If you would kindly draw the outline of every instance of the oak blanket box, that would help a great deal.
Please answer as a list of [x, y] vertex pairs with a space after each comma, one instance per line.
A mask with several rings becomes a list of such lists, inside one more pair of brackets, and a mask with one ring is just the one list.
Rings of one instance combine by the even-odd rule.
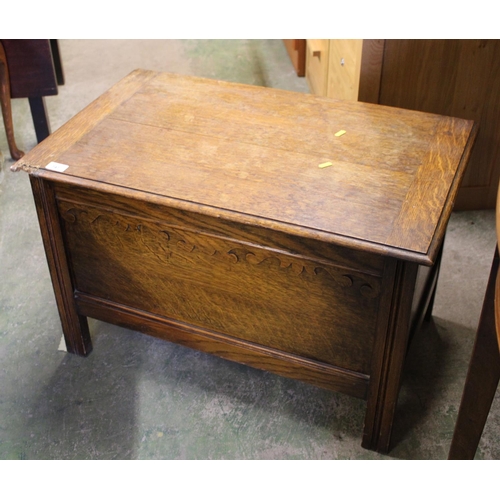
[[312, 95], [137, 69], [84, 109], [12, 167], [29, 172], [42, 235], [68, 351], [86, 356], [92, 349], [87, 316], [117, 324], [229, 359], [367, 400], [362, 447], [388, 452], [403, 363], [411, 332], [431, 310], [445, 230], [476, 133], [474, 123], [465, 120], [357, 102], [338, 101]]

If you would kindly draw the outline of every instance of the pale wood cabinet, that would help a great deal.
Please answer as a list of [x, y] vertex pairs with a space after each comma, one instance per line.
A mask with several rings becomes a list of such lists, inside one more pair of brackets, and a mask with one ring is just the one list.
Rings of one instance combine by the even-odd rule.
[[343, 99], [357, 100], [357, 95], [359, 90], [359, 86], [361, 65], [363, 44], [363, 40], [332, 40], [330, 43], [328, 61], [329, 68], [327, 82], [327, 95], [334, 98]]
[[330, 40], [307, 40], [306, 49], [306, 78], [312, 93], [323, 96], [327, 96], [327, 86], [329, 62], [328, 58], [329, 52]]
[[312, 93], [334, 98], [363, 101], [474, 120], [479, 126], [479, 135], [455, 205], [455, 209], [489, 209], [495, 207], [497, 189], [500, 177], [500, 40], [307, 40], [306, 61], [306, 77]]

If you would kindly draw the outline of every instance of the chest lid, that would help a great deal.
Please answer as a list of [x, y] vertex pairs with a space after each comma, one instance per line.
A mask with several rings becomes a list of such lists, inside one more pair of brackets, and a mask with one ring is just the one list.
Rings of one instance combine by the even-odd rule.
[[[33, 174], [70, 183], [91, 183], [96, 189], [126, 191], [132, 196], [148, 195], [167, 205], [187, 207], [192, 210], [306, 236], [396, 255], [430, 264], [441, 240], [475, 135], [472, 121], [364, 103], [335, 100], [306, 94], [165, 73], [136, 70], [70, 120], [18, 162], [41, 168]], [[52, 161], [69, 166], [63, 173], [44, 168]]]

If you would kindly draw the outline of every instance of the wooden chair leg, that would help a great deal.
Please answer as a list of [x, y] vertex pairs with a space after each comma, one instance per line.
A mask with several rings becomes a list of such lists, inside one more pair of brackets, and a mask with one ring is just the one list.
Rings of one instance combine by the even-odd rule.
[[48, 118], [45, 106], [44, 96], [40, 96], [38, 97], [33, 97], [29, 98], [29, 103], [32, 115], [37, 141], [39, 143], [49, 136], [51, 132]]
[[5, 52], [2, 44], [0, 42], [0, 100], [9, 149], [11, 155], [14, 160], [18, 160], [25, 154], [17, 148], [15, 141], [11, 108], [10, 80]]
[[54, 64], [54, 68], [56, 76], [57, 84], [60, 85], [64, 85], [65, 82], [60, 53], [59, 48], [58, 39], [50, 39], [50, 45]]
[[500, 377], [500, 356], [496, 333], [494, 308], [495, 286], [499, 265], [498, 248], [495, 255], [486, 292], [479, 324], [461, 403], [449, 454], [448, 459], [472, 460], [475, 455], [497, 388]]

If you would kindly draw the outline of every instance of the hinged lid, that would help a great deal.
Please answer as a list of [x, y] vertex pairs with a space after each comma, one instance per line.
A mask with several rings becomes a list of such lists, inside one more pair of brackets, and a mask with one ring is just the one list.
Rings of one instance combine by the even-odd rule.
[[124, 188], [161, 197], [160, 203], [174, 205], [179, 202], [193, 210], [202, 209], [214, 215], [293, 232], [297, 234], [373, 250], [428, 264], [432, 262], [443, 234], [475, 134], [471, 121], [357, 102], [341, 101], [305, 94], [163, 73], [136, 70], [26, 155], [19, 164], [43, 167], [52, 161], [69, 166], [63, 173], [45, 171], [42, 175], [77, 183], [79, 179], [100, 183], [103, 189]]

